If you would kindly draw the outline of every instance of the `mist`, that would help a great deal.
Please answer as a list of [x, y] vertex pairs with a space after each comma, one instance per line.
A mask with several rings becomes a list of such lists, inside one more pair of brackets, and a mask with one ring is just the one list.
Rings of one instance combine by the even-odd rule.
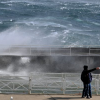
[[[34, 72], [35, 73], [39, 72], [42, 73], [42, 72], [45, 73], [81, 73], [83, 69], [84, 64], [89, 66], [89, 69], [94, 68], [100, 66], [100, 65], [99, 61], [100, 57], [83, 57], [67, 56], [36, 56], [32, 57], [34, 56], [29, 57], [31, 56], [26, 57], [16, 56], [3, 56], [1, 57], [0, 58], [0, 73], [7, 74], [7, 73], [10, 74], [23, 75], [27, 75]], [[100, 73], [100, 71], [95, 71], [92, 73]]]

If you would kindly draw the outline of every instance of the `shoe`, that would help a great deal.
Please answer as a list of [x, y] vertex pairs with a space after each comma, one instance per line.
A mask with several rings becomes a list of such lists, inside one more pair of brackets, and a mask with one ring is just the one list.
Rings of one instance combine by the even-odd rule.
[[85, 96], [83, 96], [80, 98], [85, 98]]
[[90, 98], [92, 98], [92, 95], [90, 95]]
[[85, 98], [90, 99], [89, 95], [88, 97]]

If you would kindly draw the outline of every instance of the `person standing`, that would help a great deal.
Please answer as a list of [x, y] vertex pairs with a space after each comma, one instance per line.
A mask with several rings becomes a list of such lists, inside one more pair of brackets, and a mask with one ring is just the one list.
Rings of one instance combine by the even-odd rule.
[[99, 67], [91, 69], [92, 70], [88, 70], [88, 66], [86, 65], [84, 65], [83, 69], [84, 67], [84, 69], [81, 74], [81, 79], [83, 83], [84, 88], [83, 89], [82, 94], [82, 98], [86, 98], [85, 97], [89, 99], [90, 98], [92, 98], [91, 87], [92, 76], [90, 72], [95, 71], [93, 70], [98, 70], [99, 68]]
[[92, 77], [91, 73], [88, 74], [89, 80], [89, 95], [91, 99], [92, 97], [91, 87]]

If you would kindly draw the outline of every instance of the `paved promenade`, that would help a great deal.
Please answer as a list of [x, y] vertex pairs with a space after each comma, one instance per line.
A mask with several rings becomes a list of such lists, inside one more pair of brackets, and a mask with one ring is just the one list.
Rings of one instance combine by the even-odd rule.
[[[22, 95], [18, 94], [20, 95], [12, 94], [13, 95], [9, 94], [0, 94], [0, 100], [86, 100], [88, 99], [84, 98], [85, 99], [81, 98], [81, 95], [34, 95], [36, 94], [30, 95]], [[100, 96], [93, 96], [94, 97], [90, 99], [92, 100], [100, 100]], [[11, 99], [11, 95], [13, 98], [14, 99]]]

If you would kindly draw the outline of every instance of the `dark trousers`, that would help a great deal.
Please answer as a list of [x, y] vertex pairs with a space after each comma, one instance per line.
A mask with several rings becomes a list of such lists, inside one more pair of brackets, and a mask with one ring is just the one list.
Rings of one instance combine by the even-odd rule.
[[82, 97], [90, 97], [88, 96], [92, 97], [91, 88], [91, 83], [87, 84], [83, 83], [84, 86], [82, 94]]
[[91, 83], [89, 83], [89, 96], [92, 97], [91, 87]]

